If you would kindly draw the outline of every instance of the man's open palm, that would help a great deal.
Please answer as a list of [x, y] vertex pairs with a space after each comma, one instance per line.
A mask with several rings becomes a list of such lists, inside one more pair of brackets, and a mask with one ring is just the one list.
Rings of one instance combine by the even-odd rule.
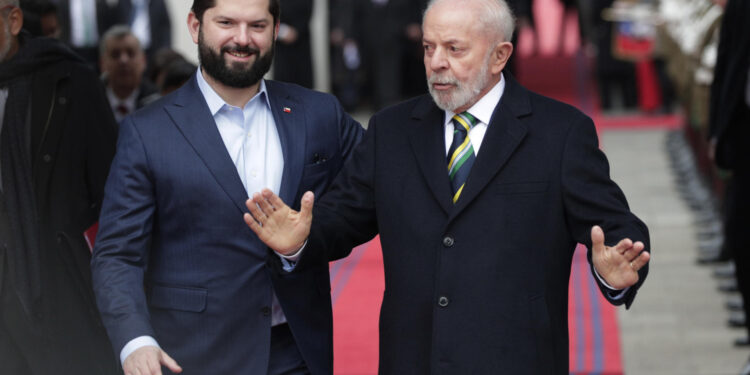
[[650, 258], [650, 254], [644, 250], [645, 246], [641, 241], [634, 242], [627, 238], [619, 241], [617, 245], [613, 247], [605, 246], [604, 241], [605, 237], [602, 229], [598, 226], [594, 226], [591, 231], [592, 247], [592, 257], [595, 269], [600, 276], [613, 288], [619, 290], [635, 285], [639, 281], [639, 276], [637, 271], [646, 265]]
[[256, 193], [245, 203], [251, 213], [244, 214], [244, 219], [247, 224], [258, 236], [263, 242], [275, 251], [284, 255], [291, 255], [297, 252], [303, 245], [309, 235], [312, 218], [312, 209], [315, 195], [309, 191], [304, 194], [301, 200], [301, 208], [299, 212], [292, 209], [288, 206], [275, 194], [268, 189], [264, 189], [261, 193]]

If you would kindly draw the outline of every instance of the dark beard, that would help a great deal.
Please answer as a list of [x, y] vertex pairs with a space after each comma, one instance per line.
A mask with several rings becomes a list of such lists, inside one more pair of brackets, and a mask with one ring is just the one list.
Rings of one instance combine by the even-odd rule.
[[[219, 82], [227, 86], [235, 88], [246, 88], [258, 83], [263, 76], [269, 71], [273, 60], [274, 46], [272, 45], [268, 52], [263, 55], [259, 55], [259, 49], [248, 46], [223, 47], [217, 55], [204, 41], [202, 30], [199, 33], [199, 60], [201, 65], [206, 73]], [[256, 59], [249, 69], [243, 69], [242, 64], [238, 63], [228, 67], [224, 54], [229, 52], [234, 52], [256, 54]]]

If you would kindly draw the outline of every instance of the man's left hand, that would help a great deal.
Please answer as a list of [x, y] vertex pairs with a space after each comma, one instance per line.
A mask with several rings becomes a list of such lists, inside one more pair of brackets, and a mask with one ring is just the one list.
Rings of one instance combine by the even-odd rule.
[[645, 246], [641, 241], [634, 242], [628, 238], [621, 240], [616, 246], [612, 247], [606, 246], [604, 242], [605, 237], [602, 229], [598, 226], [594, 226], [591, 231], [592, 247], [592, 256], [594, 267], [598, 274], [614, 289], [621, 290], [634, 285], [638, 282], [639, 278], [638, 271], [647, 264], [650, 258], [650, 254], [644, 250]]

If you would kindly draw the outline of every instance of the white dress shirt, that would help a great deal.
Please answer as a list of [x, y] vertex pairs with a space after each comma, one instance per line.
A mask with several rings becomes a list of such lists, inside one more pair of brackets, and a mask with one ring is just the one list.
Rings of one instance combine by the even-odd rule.
[[[243, 108], [229, 105], [217, 94], [204, 78], [200, 68], [196, 73], [198, 85], [214, 119], [225, 146], [236, 168], [240, 178], [249, 196], [267, 187], [277, 195], [280, 189], [284, 163], [280, 139], [272, 113], [264, 80], [261, 80], [259, 91]], [[127, 343], [120, 353], [121, 363], [136, 350], [144, 346], [159, 346], [155, 339], [149, 336], [140, 336]], [[286, 319], [276, 296], [272, 292], [272, 326], [285, 323]], [[279, 254], [285, 270], [290, 271], [294, 267], [287, 259], [295, 260], [295, 257], [285, 257]]]
[[[479, 150], [495, 109], [504, 93], [505, 87], [505, 82], [504, 75], [501, 74], [501, 79], [491, 90], [471, 107], [467, 111], [478, 120], [477, 124], [471, 128], [468, 135], [472, 144], [475, 156], [478, 155]], [[453, 139], [454, 126], [451, 120], [455, 113], [446, 110], [444, 126], [445, 128], [445, 150], [447, 156], [449, 150]], [[609, 289], [610, 297], [614, 299], [619, 299], [623, 297], [629, 288], [618, 290], [610, 287], [594, 268], [594, 272], [599, 281]]]

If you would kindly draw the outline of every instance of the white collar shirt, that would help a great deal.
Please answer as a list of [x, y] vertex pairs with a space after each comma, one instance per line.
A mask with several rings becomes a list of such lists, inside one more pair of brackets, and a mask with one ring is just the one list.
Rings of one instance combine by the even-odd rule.
[[[495, 109], [504, 93], [505, 87], [505, 79], [501, 73], [501, 79], [493, 88], [471, 107], [467, 111], [478, 120], [477, 124], [470, 130], [469, 136], [475, 155], [479, 152], [480, 147]], [[445, 152], [447, 156], [453, 139], [454, 126], [451, 120], [455, 113], [451, 111], [446, 110], [444, 123], [445, 135]]]

